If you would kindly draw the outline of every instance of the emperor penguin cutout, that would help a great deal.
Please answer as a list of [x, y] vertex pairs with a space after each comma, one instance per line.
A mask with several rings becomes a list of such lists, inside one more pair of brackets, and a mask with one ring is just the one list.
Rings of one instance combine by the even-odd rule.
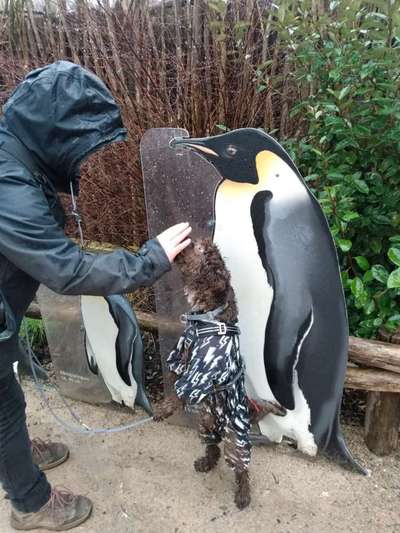
[[288, 410], [286, 416], [267, 415], [259, 424], [260, 432], [273, 442], [280, 442], [284, 436], [294, 439], [302, 452], [313, 456], [320, 450], [362, 473], [368, 472], [355, 461], [345, 443], [339, 424], [340, 407], [347, 363], [348, 328], [346, 308], [336, 251], [327, 221], [318, 202], [309, 190], [288, 154], [272, 137], [257, 129], [240, 129], [210, 138], [180, 138], [172, 140], [171, 147], [180, 146], [196, 152], [214, 166], [222, 177], [215, 194], [215, 225], [213, 239], [219, 247], [229, 269], [238, 304], [241, 332], [241, 349], [246, 365], [246, 385], [250, 397], [277, 401]]
[[139, 325], [135, 315], [127, 299], [121, 295], [112, 295], [104, 297], [83, 295], [81, 299], [81, 306], [82, 320], [85, 331], [85, 345], [88, 365], [90, 370], [93, 374], [100, 374], [114, 401], [133, 408], [135, 404], [140, 405], [147, 413], [152, 414], [152, 409], [145, 390], [144, 381], [143, 345]]

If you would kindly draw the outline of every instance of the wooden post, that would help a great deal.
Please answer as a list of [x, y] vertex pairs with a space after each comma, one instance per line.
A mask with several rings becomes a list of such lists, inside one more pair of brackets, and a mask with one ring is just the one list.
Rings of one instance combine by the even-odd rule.
[[[365, 429], [365, 440], [368, 447], [371, 451], [377, 455], [388, 455], [397, 449], [399, 441], [400, 417], [400, 394], [392, 392], [369, 392], [367, 396], [367, 404], [364, 429]], [[400, 348], [397, 344], [396, 339], [392, 337], [389, 343], [382, 343], [394, 351]], [[381, 329], [378, 336], [383, 340], [388, 340]], [[395, 371], [396, 364], [393, 359], [390, 362], [395, 364], [387, 368]]]
[[365, 422], [365, 440], [368, 448], [374, 453], [381, 456], [390, 454], [397, 448], [399, 439], [400, 413], [400, 394], [388, 392], [368, 392]]

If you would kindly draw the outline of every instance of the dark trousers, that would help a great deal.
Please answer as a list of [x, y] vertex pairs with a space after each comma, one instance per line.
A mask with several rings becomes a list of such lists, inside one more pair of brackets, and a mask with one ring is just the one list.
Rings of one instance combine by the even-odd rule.
[[0, 378], [0, 482], [7, 493], [15, 509], [24, 512], [36, 512], [49, 500], [51, 488], [45, 476], [32, 461], [31, 445], [27, 430], [25, 409], [26, 405], [24, 395], [11, 367], [9, 373]]

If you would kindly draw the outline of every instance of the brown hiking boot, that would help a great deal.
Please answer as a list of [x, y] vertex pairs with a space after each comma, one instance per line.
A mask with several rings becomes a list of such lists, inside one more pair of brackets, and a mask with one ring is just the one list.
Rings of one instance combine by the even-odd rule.
[[65, 444], [46, 441], [46, 442], [38, 438], [31, 441], [33, 462], [42, 470], [49, 470], [65, 462], [69, 456], [69, 450]]
[[40, 510], [34, 513], [24, 513], [13, 509], [11, 515], [11, 526], [17, 530], [31, 530], [40, 528], [53, 531], [63, 531], [71, 529], [79, 525], [89, 518], [92, 511], [92, 502], [86, 497], [74, 494], [68, 490], [62, 489], [52, 488], [50, 499]]

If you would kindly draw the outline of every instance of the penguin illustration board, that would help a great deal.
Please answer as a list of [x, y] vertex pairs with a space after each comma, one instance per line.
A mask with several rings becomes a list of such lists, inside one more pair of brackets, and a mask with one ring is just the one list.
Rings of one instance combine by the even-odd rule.
[[295, 439], [299, 450], [309, 455], [324, 452], [363, 473], [368, 472], [355, 461], [344, 442], [339, 423], [340, 407], [347, 363], [348, 322], [336, 251], [327, 221], [318, 202], [309, 190], [289, 156], [272, 137], [257, 129], [240, 129], [210, 138], [174, 138], [171, 147], [183, 147], [199, 154], [216, 168], [222, 179], [216, 190], [214, 203], [215, 225], [213, 238], [219, 247], [230, 271], [238, 303], [241, 331], [241, 350], [245, 360], [248, 393], [250, 397], [277, 401], [287, 409], [286, 417], [268, 415], [259, 424], [261, 433], [273, 442], [280, 442], [284, 436]]
[[133, 409], [135, 404], [140, 406], [151, 415], [152, 409], [145, 388], [144, 363], [143, 358], [144, 352], [140, 328], [134, 312], [128, 300], [122, 295], [111, 295], [103, 297], [87, 295], [77, 296], [60, 295], [43, 285], [39, 289], [37, 296], [60, 392], [65, 397], [96, 404], [108, 403], [115, 401]]
[[83, 325], [85, 330], [85, 346], [88, 365], [93, 374], [100, 374], [111, 394], [113, 400], [133, 408], [135, 403], [141, 406], [151, 415], [152, 411], [144, 386], [143, 346], [139, 326], [135, 315], [127, 299], [121, 295], [111, 295], [106, 297], [90, 296], [81, 296], [81, 309]]

